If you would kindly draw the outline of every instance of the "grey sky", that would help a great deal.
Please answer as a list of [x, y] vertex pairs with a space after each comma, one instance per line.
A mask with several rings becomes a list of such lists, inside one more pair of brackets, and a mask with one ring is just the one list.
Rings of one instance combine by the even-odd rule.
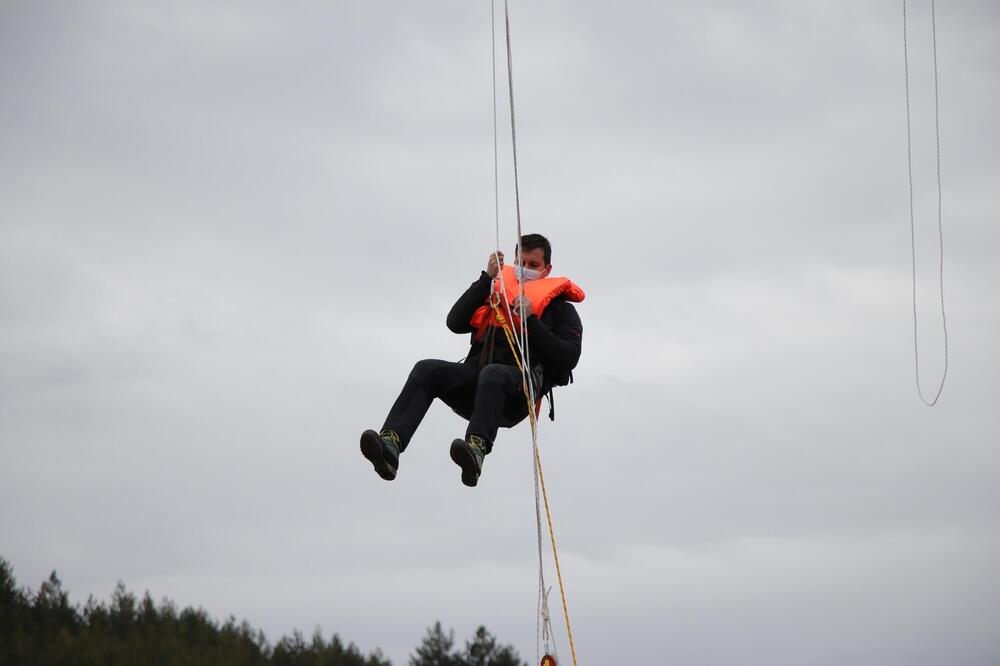
[[[465, 426], [441, 404], [433, 407], [389, 485], [357, 453], [360, 430], [379, 426], [414, 360], [462, 357], [468, 341], [443, 326], [449, 304], [477, 275], [494, 243], [488, 2], [177, 3], [5, 1], [0, 9], [0, 549], [22, 582], [34, 586], [55, 567], [76, 599], [107, 598], [116, 581], [263, 627], [270, 637], [318, 625], [401, 663], [436, 618], [465, 638], [480, 622], [534, 659], [536, 561], [529, 433], [525, 425], [503, 433], [475, 491], [462, 487], [446, 446]], [[523, 221], [553, 240], [555, 270], [583, 285], [584, 353], [573, 386], [557, 392], [557, 422], [542, 424], [541, 443], [581, 663], [969, 665], [1000, 661], [1000, 458], [998, 434], [998, 138], [992, 123], [1000, 97], [1000, 7], [989, 2], [938, 3], [950, 375], [938, 408], [923, 408], [914, 389], [900, 4], [896, 2], [515, 3], [512, 11]], [[929, 4], [910, 6], [921, 352], [925, 392], [933, 392], [942, 364], [937, 284]], [[509, 137], [501, 96], [502, 250], [514, 244]]]

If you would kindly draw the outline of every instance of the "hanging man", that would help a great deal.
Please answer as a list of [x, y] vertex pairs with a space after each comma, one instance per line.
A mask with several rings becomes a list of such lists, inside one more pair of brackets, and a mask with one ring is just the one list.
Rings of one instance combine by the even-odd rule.
[[[582, 324], [572, 303], [584, 300], [584, 292], [567, 278], [551, 278], [551, 244], [539, 234], [522, 235], [516, 267], [504, 266], [501, 251], [490, 255], [487, 266], [478, 279], [460, 296], [447, 315], [447, 327], [456, 334], [472, 333], [470, 352], [462, 363], [427, 358], [416, 363], [379, 432], [367, 429], [361, 436], [361, 452], [383, 479], [393, 480], [398, 472], [399, 454], [405, 450], [433, 400], [438, 397], [469, 422], [464, 438], [453, 440], [450, 450], [451, 459], [462, 469], [461, 480], [467, 486], [477, 486], [485, 457], [492, 449], [499, 427], [515, 426], [529, 414], [517, 349], [513, 349], [503, 325], [516, 335], [525, 316], [530, 371], [536, 397], [568, 382], [581, 354]], [[519, 296], [518, 277], [524, 282], [525, 298]]]

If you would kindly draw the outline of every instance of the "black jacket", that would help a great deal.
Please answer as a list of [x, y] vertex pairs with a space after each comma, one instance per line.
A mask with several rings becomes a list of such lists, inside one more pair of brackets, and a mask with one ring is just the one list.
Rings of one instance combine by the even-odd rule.
[[[581, 353], [582, 333], [582, 323], [574, 306], [562, 297], [557, 297], [546, 307], [541, 316], [530, 315], [527, 320], [529, 350], [533, 369], [542, 376], [540, 395], [555, 385], [563, 385], [568, 382], [570, 372], [576, 367]], [[465, 363], [479, 364], [485, 346], [483, 341], [475, 340], [475, 330], [469, 323], [476, 309], [485, 303], [491, 289], [491, 279], [484, 270], [478, 279], [459, 298], [448, 313], [447, 326], [454, 333], [472, 333], [471, 347]], [[515, 365], [515, 360], [504, 335], [500, 334], [494, 337], [492, 362]]]

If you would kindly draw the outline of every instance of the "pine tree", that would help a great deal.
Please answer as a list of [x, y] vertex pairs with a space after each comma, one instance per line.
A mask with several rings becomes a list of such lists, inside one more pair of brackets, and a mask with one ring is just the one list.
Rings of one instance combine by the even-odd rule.
[[427, 634], [410, 660], [410, 666], [525, 666], [512, 646], [498, 644], [497, 639], [484, 626], [480, 626], [470, 640], [466, 642], [464, 650], [460, 651], [454, 649], [454, 633], [450, 629], [446, 634], [439, 621], [428, 629]]
[[28, 607], [27, 595], [18, 588], [11, 568], [7, 561], [0, 557], [0, 663], [21, 663], [24, 659], [29, 637], [27, 630], [29, 621], [27, 613]]
[[466, 643], [465, 650], [462, 659], [464, 666], [524, 666], [519, 656], [512, 646], [506, 645], [498, 645], [496, 638], [482, 624], [474, 634], [472, 639]]
[[422, 642], [416, 649], [416, 654], [410, 657], [410, 666], [464, 666], [462, 660], [452, 652], [454, 641], [454, 632], [450, 629], [446, 635], [439, 620], [432, 627], [428, 628], [427, 633]]

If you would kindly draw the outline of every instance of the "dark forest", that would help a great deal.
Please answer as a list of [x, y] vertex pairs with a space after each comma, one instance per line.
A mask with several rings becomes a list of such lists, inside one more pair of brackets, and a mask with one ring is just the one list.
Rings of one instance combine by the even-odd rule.
[[[231, 617], [223, 622], [211, 618], [204, 609], [179, 608], [167, 598], [156, 604], [147, 591], [140, 599], [120, 582], [106, 603], [91, 598], [81, 607], [72, 604], [55, 571], [35, 591], [19, 587], [9, 563], [0, 557], [0, 666], [258, 666], [392, 666], [378, 649], [367, 655], [335, 634], [327, 640], [318, 630], [307, 640], [298, 630], [272, 644], [259, 629]], [[512, 646], [501, 644], [483, 625], [459, 648], [453, 634], [436, 621], [410, 656], [407, 666], [525, 666]]]

